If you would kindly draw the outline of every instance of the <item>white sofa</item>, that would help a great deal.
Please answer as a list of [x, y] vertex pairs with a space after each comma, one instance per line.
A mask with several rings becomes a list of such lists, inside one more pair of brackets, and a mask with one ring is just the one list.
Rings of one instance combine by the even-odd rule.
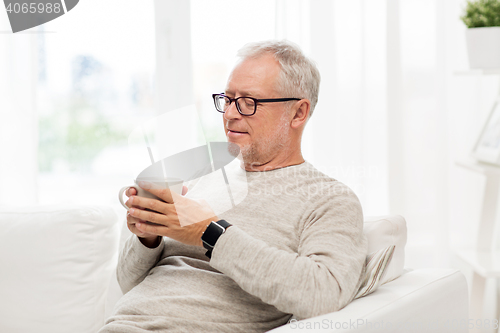
[[[49, 206], [16, 208], [0, 207], [0, 314], [0, 332], [13, 333], [94, 333], [98, 331], [121, 295], [116, 279], [115, 270], [120, 245], [128, 234], [122, 219], [109, 207]], [[384, 284], [372, 294], [355, 300], [340, 311], [298, 322], [292, 320], [289, 324], [270, 331], [278, 333], [297, 332], [467, 332], [468, 306], [467, 286], [463, 273], [452, 269], [434, 269], [404, 270], [404, 246], [406, 242], [406, 224], [401, 217], [391, 216], [382, 218], [367, 219], [365, 226], [371, 252], [387, 244], [397, 245], [384, 281], [395, 279]]]

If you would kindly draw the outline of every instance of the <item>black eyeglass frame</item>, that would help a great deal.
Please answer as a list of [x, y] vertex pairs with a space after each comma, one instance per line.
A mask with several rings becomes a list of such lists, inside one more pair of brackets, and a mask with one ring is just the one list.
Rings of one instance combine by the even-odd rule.
[[[264, 103], [283, 102], [295, 100], [302, 100], [299, 98], [286, 98], [264, 99], [259, 99], [251, 97], [243, 96], [241, 96], [237, 98], [231, 98], [224, 94], [212, 94], [212, 95], [214, 102], [215, 107], [218, 112], [224, 113], [227, 111], [222, 111], [217, 108], [217, 104], [216, 97], [218, 96], [222, 96], [226, 98], [230, 101], [228, 108], [231, 104], [231, 103], [235, 102], [237, 110], [241, 115], [246, 116], [251, 116], [255, 114], [257, 109], [257, 104], [260, 103]], [[251, 114], [244, 114], [241, 110], [238, 101], [238, 100], [242, 98], [246, 98], [251, 99], [254, 101], [254, 112]]]

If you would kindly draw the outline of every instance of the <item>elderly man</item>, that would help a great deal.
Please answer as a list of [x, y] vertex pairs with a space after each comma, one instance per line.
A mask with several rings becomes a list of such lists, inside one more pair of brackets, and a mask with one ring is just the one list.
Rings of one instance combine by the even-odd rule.
[[[225, 183], [211, 181], [209, 175], [202, 178], [183, 196], [164, 190], [147, 189], [166, 202], [134, 196], [136, 189], [130, 189], [128, 227], [135, 235], [129, 238], [121, 254], [117, 272], [120, 285], [125, 294], [115, 307], [115, 312], [100, 332], [263, 332], [287, 323], [291, 316], [301, 319], [339, 310], [352, 300], [360, 284], [366, 252], [366, 241], [362, 233], [362, 210], [356, 196], [348, 187], [318, 171], [301, 156], [301, 139], [304, 128], [317, 102], [320, 77], [315, 65], [293, 44], [284, 41], [247, 44], [239, 53], [241, 60], [230, 74], [224, 94], [213, 94], [216, 110], [221, 112], [228, 141], [239, 146], [240, 152], [237, 168], [228, 170], [236, 179], [245, 179], [248, 186], [248, 195], [233, 208], [217, 216], [190, 196], [198, 198], [217, 195], [218, 187], [225, 187]], [[173, 202], [184, 207], [182, 219], [190, 222], [182, 228]], [[199, 216], [206, 216], [201, 222]]]

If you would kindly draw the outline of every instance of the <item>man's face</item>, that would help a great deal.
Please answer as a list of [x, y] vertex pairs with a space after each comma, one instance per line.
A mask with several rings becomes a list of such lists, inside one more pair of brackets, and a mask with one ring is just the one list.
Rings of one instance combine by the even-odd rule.
[[[290, 128], [289, 112], [286, 111], [286, 103], [267, 103], [257, 104], [257, 112], [251, 116], [243, 116], [239, 114], [233, 102], [223, 116], [225, 132], [229, 142], [237, 144], [241, 151], [245, 164], [265, 164], [280, 154], [285, 154], [290, 144], [289, 132]], [[225, 93], [230, 98], [245, 97], [251, 97], [259, 99], [289, 97], [280, 95], [276, 88], [276, 83], [280, 70], [279, 63], [270, 55], [265, 55], [255, 59], [248, 59], [237, 65], [229, 77]]]

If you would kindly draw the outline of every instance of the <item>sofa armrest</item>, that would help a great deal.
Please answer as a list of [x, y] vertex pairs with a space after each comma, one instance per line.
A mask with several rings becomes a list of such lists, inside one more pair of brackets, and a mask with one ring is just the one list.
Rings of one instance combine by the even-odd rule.
[[301, 321], [295, 321], [270, 331], [274, 333], [299, 332], [374, 332], [394, 333], [405, 332], [467, 332], [468, 308], [468, 294], [467, 283], [463, 274], [459, 271], [451, 269], [420, 269], [407, 272], [397, 279], [382, 286], [374, 293], [359, 299], [355, 300], [339, 311]]

